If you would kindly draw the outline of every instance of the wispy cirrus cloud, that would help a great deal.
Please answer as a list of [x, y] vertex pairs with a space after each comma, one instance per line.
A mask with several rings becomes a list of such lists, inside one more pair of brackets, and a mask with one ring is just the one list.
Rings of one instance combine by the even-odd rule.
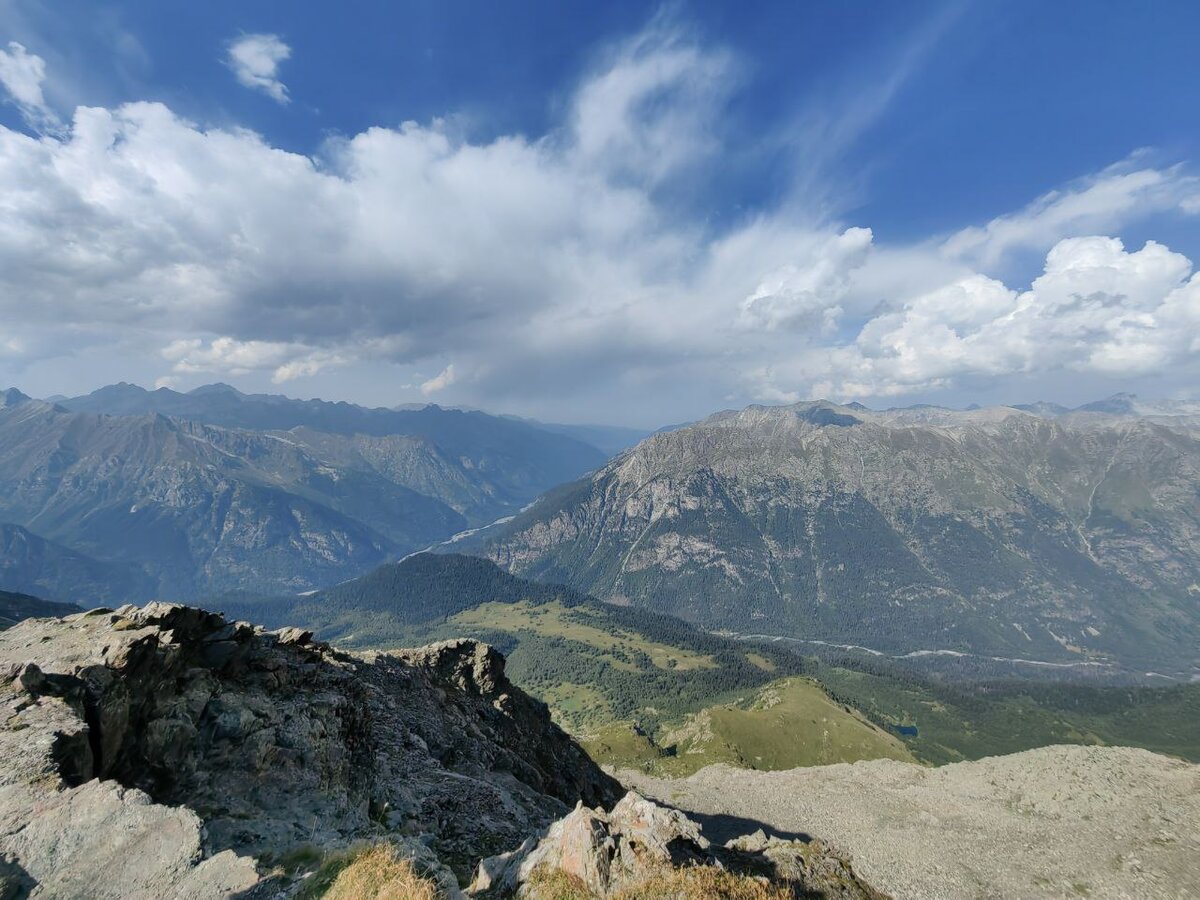
[[1018, 211], [999, 216], [980, 226], [969, 227], [950, 236], [942, 245], [943, 252], [952, 257], [965, 259], [985, 268], [994, 267], [1013, 251], [1046, 248], [1062, 235], [1101, 232], [1159, 212], [1174, 210], [1191, 213], [1200, 208], [1200, 179], [1188, 174], [1181, 165], [1159, 168], [1142, 164], [1143, 153], [1136, 153], [1129, 158], [1063, 187], [1046, 193]]

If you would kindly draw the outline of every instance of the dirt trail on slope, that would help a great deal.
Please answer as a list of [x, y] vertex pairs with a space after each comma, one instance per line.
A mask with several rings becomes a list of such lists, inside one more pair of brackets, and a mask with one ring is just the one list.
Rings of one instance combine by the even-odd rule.
[[850, 854], [856, 869], [871, 883], [901, 900], [933, 898], [1200, 898], [1200, 766], [1137, 749], [1057, 746], [935, 768], [884, 760], [767, 773], [713, 765], [684, 780], [658, 779], [627, 771], [617, 773], [628, 786], [697, 815], [710, 839], [725, 840], [724, 831], [743, 833], [751, 819], [780, 834], [809, 834], [826, 839]]

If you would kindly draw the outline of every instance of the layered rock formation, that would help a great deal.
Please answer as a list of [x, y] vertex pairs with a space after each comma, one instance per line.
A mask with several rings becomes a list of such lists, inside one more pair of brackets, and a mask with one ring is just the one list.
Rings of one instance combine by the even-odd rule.
[[465, 876], [479, 859], [516, 846], [579, 801], [604, 806], [617, 798], [617, 786], [550, 719], [545, 707], [508, 683], [501, 655], [475, 641], [453, 641], [395, 654], [350, 655], [333, 650], [294, 628], [272, 633], [193, 608], [155, 604], [21, 623], [0, 634], [0, 862], [0, 881], [13, 896], [70, 898], [274, 896], [296, 882], [286, 860], [312, 857], [360, 841], [407, 843], [448, 886], [453, 884], [442, 864]]

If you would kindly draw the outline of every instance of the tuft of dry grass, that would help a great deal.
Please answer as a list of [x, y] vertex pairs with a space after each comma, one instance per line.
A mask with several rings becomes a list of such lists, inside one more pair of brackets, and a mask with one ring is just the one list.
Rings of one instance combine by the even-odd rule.
[[[763, 879], [733, 874], [715, 867], [694, 866], [675, 869], [665, 867], [639, 883], [625, 888], [614, 895], [612, 900], [794, 900], [795, 896], [791, 889], [770, 884]], [[526, 887], [530, 900], [596, 900], [596, 896], [579, 879], [557, 869], [542, 868], [534, 872]]]
[[595, 900], [596, 895], [589, 890], [582, 880], [560, 869], [542, 866], [532, 872], [525, 886], [527, 897], [531, 900]]
[[434, 882], [418, 874], [409, 860], [398, 858], [390, 846], [382, 845], [369, 848], [350, 857], [330, 861], [322, 869], [329, 867], [330, 871], [319, 871], [312, 877], [315, 890], [303, 892], [306, 896], [320, 897], [324, 900], [442, 900], [442, 893]]
[[712, 866], [694, 866], [674, 869], [664, 869], [643, 882], [616, 893], [613, 900], [794, 900], [794, 893], [788, 888], [771, 884], [764, 879], [734, 874]]

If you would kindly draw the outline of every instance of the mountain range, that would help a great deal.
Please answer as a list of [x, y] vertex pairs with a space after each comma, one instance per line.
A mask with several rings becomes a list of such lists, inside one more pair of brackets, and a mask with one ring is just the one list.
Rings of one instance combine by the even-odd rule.
[[49, 602], [29, 595], [5, 591], [0, 591], [0, 631], [24, 619], [46, 617], [59, 617], [81, 612], [80, 608], [69, 604]]
[[1118, 665], [1191, 677], [1200, 663], [1200, 434], [1191, 415], [1138, 415], [1135, 409], [1039, 414], [1007, 407], [959, 411], [927, 407], [880, 411], [819, 401], [720, 413], [688, 427], [654, 435], [585, 478], [554, 490], [521, 515], [455, 548], [487, 556], [514, 573], [565, 584], [609, 601], [667, 612], [708, 628], [856, 645], [887, 654], [982, 654], [1076, 665]]
[[219, 385], [184, 394], [117, 384], [80, 398], [44, 403], [11, 389], [0, 396], [0, 523], [4, 523], [0, 587], [80, 600], [186, 598], [233, 588], [268, 591], [304, 590], [354, 577], [385, 561], [514, 512], [548, 488], [603, 463], [604, 453], [571, 437], [510, 419], [430, 406], [417, 410], [390, 410], [241, 393]]
[[[0, 588], [87, 605], [159, 597], [187, 600], [233, 591], [296, 596], [353, 578], [435, 544], [488, 557], [510, 571], [608, 600], [680, 617], [705, 629], [865, 648], [864, 652], [940, 660], [960, 654], [1190, 678], [1200, 660], [1200, 419], [1193, 404], [1148, 402], [1126, 394], [1071, 409], [1048, 403], [958, 411], [929, 405], [885, 410], [822, 401], [731, 411], [650, 435], [614, 458], [569, 434], [573, 428], [434, 406], [388, 409], [240, 392], [224, 384], [183, 392], [118, 384], [78, 397], [38, 402], [13, 389], [0, 395]], [[578, 426], [610, 450], [638, 436], [633, 430]]]

